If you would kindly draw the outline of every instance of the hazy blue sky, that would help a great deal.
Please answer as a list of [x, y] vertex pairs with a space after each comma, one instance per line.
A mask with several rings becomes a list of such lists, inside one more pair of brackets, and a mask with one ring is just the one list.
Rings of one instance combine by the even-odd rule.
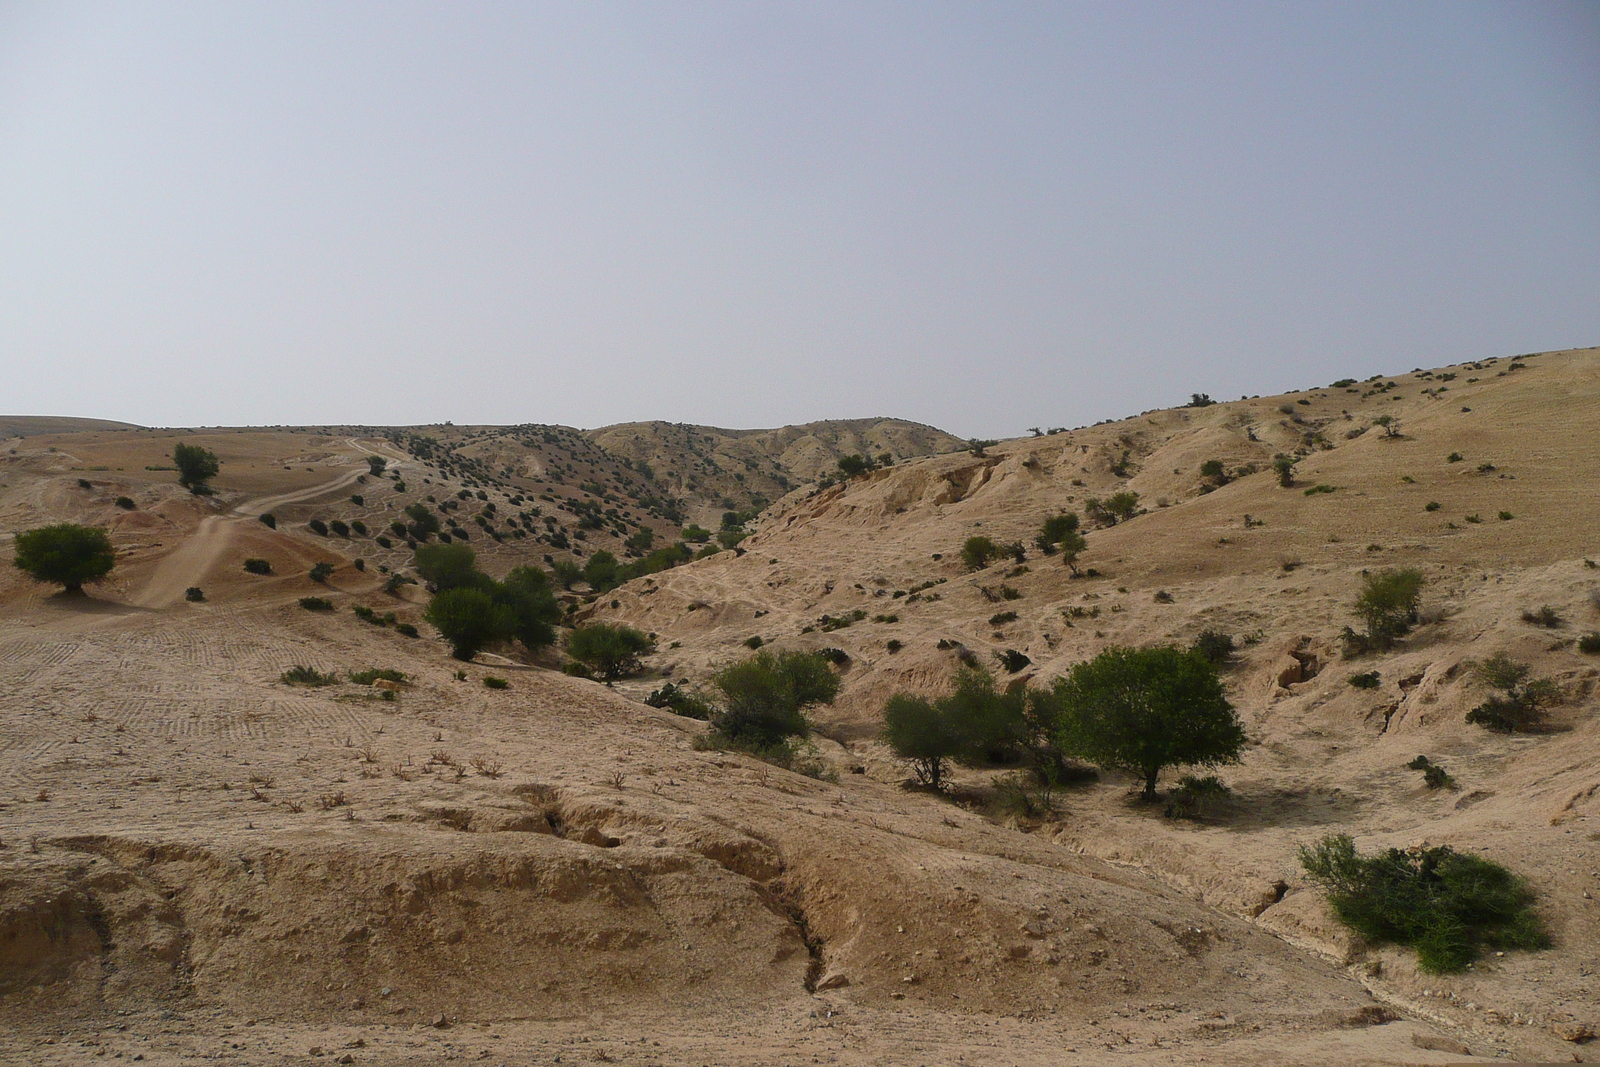
[[1477, 357], [1600, 343], [1600, 3], [1518, 3], [769, 3], [29, 2], [0, 2], [0, 413], [91, 415], [154, 424], [561, 422], [585, 427], [646, 417], [744, 427], [880, 414], [922, 420], [965, 435], [1002, 436], [1180, 403], [1197, 389], [1225, 399]]

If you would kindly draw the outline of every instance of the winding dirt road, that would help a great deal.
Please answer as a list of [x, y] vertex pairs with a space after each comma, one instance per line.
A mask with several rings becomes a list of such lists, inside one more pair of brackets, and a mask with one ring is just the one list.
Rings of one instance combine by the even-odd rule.
[[[302, 502], [334, 492], [354, 483], [369, 469], [364, 466], [350, 470], [331, 481], [304, 489], [242, 502], [226, 514], [204, 518], [186, 540], [162, 560], [142, 590], [129, 600], [132, 606], [158, 610], [180, 603], [189, 587], [198, 586], [226, 551], [243, 524], [256, 521], [259, 515], [285, 505]], [[395, 458], [373, 450], [351, 438], [347, 443], [364, 454], [382, 455], [393, 463]], [[398, 463], [389, 469], [399, 469]]]

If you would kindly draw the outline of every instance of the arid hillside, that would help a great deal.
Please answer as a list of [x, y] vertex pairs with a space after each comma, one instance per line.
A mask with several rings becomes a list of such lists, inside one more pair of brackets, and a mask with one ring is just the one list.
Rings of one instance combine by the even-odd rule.
[[[957, 452], [927, 428], [889, 421], [744, 433], [648, 423], [580, 434], [547, 427], [205, 431], [102, 430], [21, 437], [0, 444], [0, 531], [65, 520], [106, 526], [119, 553], [116, 571], [86, 597], [57, 596], [7, 565], [0, 579], [0, 1048], [8, 1060], [66, 1064], [94, 1054], [267, 1063], [319, 1053], [345, 1062], [584, 1061], [631, 1063], [1099, 1063], [1124, 1054], [1152, 1063], [1399, 1063], [1595, 1059], [1600, 877], [1600, 662], [1577, 642], [1599, 626], [1599, 350], [1461, 364], [1282, 396], [1189, 407]], [[907, 787], [908, 770], [878, 739], [883, 702], [893, 692], [943, 693], [963, 661], [1039, 686], [1111, 644], [1188, 643], [1208, 629], [1238, 642], [1223, 679], [1250, 738], [1242, 762], [1218, 769], [1233, 796], [1201, 820], [1167, 819], [1113, 772], [1065, 789], [1029, 815], [996, 803], [1005, 768], [963, 768], [949, 799]], [[750, 521], [739, 545], [597, 594], [574, 584], [568, 620], [619, 619], [656, 635], [647, 675], [608, 686], [563, 675], [504, 648], [462, 665], [420, 620], [424, 589], [389, 581], [411, 567], [403, 508], [422, 502], [495, 573], [571, 549], [619, 548], [646, 525], [662, 540], [782, 484], [836, 472], [839, 455], [884, 451], [895, 464], [825, 488], [802, 484]], [[1423, 975], [1409, 950], [1358, 944], [1299, 873], [1295, 848], [1338, 831], [1367, 849], [1430, 842], [1482, 853], [1528, 878], [1555, 946], [1485, 958], [1460, 976]], [[841, 649], [842, 697], [818, 714], [820, 779], [691, 744], [705, 725], [641, 703], [666, 678], [698, 688], [758, 638], [777, 649]], [[1392, 650], [1348, 659], [1339, 641], [1363, 572], [1403, 565], [1425, 572], [1421, 623]], [[1550, 680], [1562, 696], [1539, 733], [1494, 734], [1463, 721], [1487, 693], [1469, 664], [1503, 651]], [[1130, 518], [1086, 522], [1088, 546], [1071, 567], [1033, 542], [1044, 518], [1136, 492]], [[215, 497], [191, 497], [165, 468], [176, 439], [202, 442], [223, 460]], [[1021, 552], [970, 570], [960, 556], [973, 535]], [[1429, 790], [1405, 764], [1421, 753], [1448, 768], [1455, 786]], [[327, 685], [287, 684], [280, 675], [298, 664], [335, 676]], [[403, 673], [400, 684], [351, 680], [372, 667]], [[658, 513], [694, 491], [704, 512]], [[1287, 488], [1272, 467], [1278, 455], [1295, 460]], [[269, 559], [272, 575], [246, 573], [245, 558]]]

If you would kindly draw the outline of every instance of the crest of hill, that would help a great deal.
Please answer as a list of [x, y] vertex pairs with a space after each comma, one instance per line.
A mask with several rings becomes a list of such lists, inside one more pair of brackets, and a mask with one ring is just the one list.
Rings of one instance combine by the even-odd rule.
[[791, 485], [809, 482], [836, 472], [838, 460], [852, 454], [879, 456], [886, 453], [898, 461], [959, 450], [966, 445], [962, 440], [932, 426], [892, 418], [826, 420], [772, 429], [740, 430], [662, 422], [623, 423], [586, 432], [588, 438], [609, 451], [666, 470], [702, 468], [709, 459], [722, 474], [746, 475], [740, 485], [752, 478], [766, 479], [761, 488], [787, 490]]
[[137, 425], [120, 421], [85, 418], [46, 416], [0, 415], [0, 439], [7, 438], [94, 431], [132, 430], [139, 429]]

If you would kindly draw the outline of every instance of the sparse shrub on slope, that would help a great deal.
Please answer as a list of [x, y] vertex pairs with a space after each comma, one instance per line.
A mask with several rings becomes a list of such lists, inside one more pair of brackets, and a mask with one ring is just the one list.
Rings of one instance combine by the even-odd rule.
[[1299, 859], [1309, 879], [1326, 890], [1331, 907], [1341, 921], [1372, 943], [1395, 943], [1416, 948], [1420, 970], [1431, 973], [1461, 972], [1485, 949], [1544, 949], [1551, 941], [1532, 907], [1533, 894], [1524, 881], [1500, 865], [1468, 853], [1459, 853], [1446, 846], [1408, 850], [1392, 849], [1374, 856], [1359, 856], [1349, 835], [1334, 835], [1299, 851]]
[[709, 700], [677, 684], [669, 682], [651, 693], [645, 700], [647, 706], [666, 709], [680, 716], [701, 720], [708, 720], [715, 709]]
[[1426, 578], [1417, 568], [1397, 568], [1363, 575], [1363, 587], [1354, 605], [1354, 610], [1367, 627], [1363, 634], [1346, 627], [1342, 635], [1347, 655], [1391, 648], [1399, 637], [1407, 633], [1418, 622], [1420, 594]]
[[108, 575], [115, 565], [115, 552], [105, 531], [99, 528], [66, 523], [60, 523], [16, 534], [14, 540], [14, 565], [37, 581], [62, 585], [67, 592], [81, 592], [83, 584], [98, 581]]
[[1235, 653], [1236, 645], [1233, 636], [1217, 630], [1208, 629], [1201, 632], [1196, 638], [1190, 649], [1217, 667], [1229, 662]]
[[1474, 674], [1484, 683], [1499, 691], [1466, 714], [1465, 721], [1501, 733], [1523, 732], [1537, 728], [1543, 721], [1544, 708], [1560, 702], [1560, 689], [1553, 681], [1543, 678], [1528, 679], [1532, 668], [1512, 659], [1504, 653], [1498, 653], [1474, 666]]
[[961, 552], [962, 563], [969, 571], [982, 569], [1003, 555], [1003, 549], [988, 536], [977, 535], [967, 539], [964, 543]]

